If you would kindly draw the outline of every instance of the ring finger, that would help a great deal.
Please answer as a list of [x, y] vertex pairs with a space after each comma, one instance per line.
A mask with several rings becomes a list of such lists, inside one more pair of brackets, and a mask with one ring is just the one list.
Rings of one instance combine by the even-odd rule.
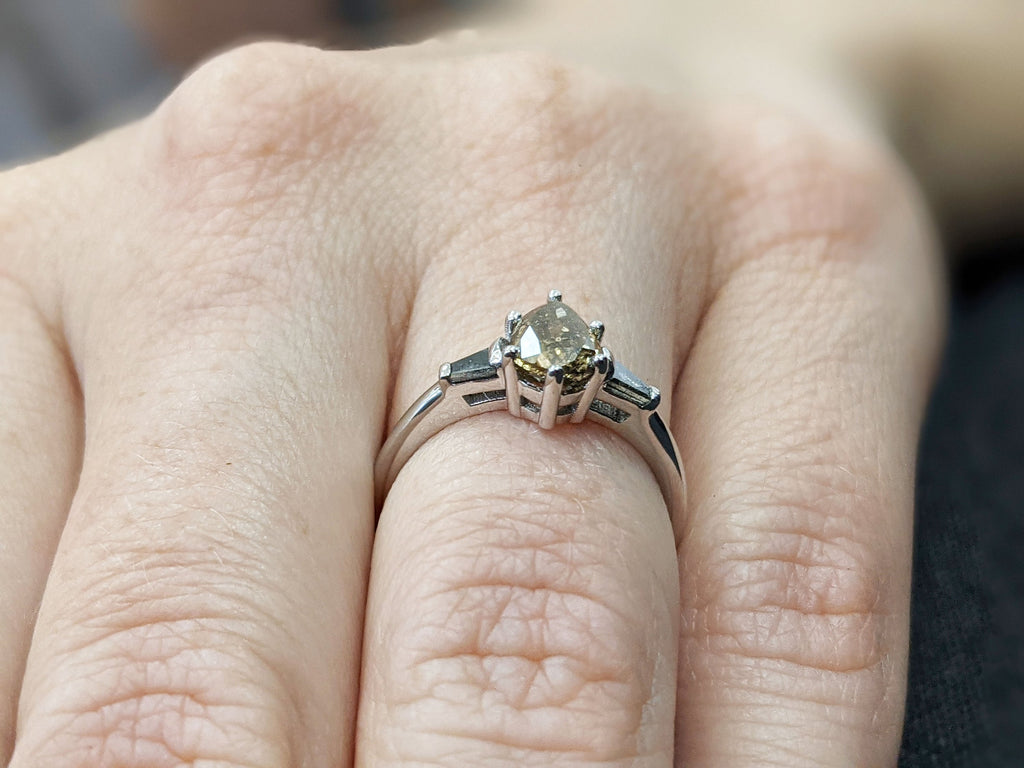
[[[672, 532], [664, 498], [651, 470], [636, 451], [610, 431], [590, 423], [546, 431], [503, 412], [460, 420], [424, 444], [405, 465], [390, 491], [379, 522], [369, 594], [357, 754], [359, 765], [591, 764], [668, 766], [672, 763], [678, 585]], [[583, 77], [530, 61], [489, 60], [487, 70], [502, 74], [500, 102], [474, 94], [474, 83], [456, 83], [463, 104], [495, 110], [494, 123], [515, 127], [475, 142], [475, 160], [460, 179], [474, 203], [460, 212], [462, 236], [432, 260], [418, 291], [396, 390], [395, 404], [411, 404], [438, 362], [470, 353], [499, 335], [506, 311], [531, 309], [554, 285], [584, 318], [608, 320], [607, 345], [645, 379], [671, 392], [677, 322], [678, 230], [658, 216], [679, 201], [647, 200], [650, 219], [623, 220], [621, 199], [651, 188], [674, 193], [675, 185], [624, 171], [637, 166], [635, 150], [592, 126], [612, 106], [641, 122], [649, 117], [641, 103]], [[461, 126], [474, 126], [476, 113], [459, 117]]]

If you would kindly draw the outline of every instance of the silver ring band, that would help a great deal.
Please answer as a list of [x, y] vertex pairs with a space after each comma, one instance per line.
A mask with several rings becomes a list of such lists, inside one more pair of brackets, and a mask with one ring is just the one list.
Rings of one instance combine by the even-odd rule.
[[[582, 327], [589, 331], [591, 342], [580, 343], [579, 317], [563, 304], [559, 291], [551, 291], [547, 305], [523, 316], [516, 312], [509, 313], [504, 334], [489, 347], [440, 367], [438, 381], [422, 394], [397, 423], [379, 453], [375, 466], [375, 481], [378, 509], [402, 467], [425, 442], [450, 424], [474, 415], [503, 409], [547, 428], [566, 423], [596, 422], [624, 438], [645, 460], [659, 483], [679, 541], [685, 504], [685, 478], [674, 439], [658, 411], [662, 399], [658, 389], [645, 383], [612, 356], [608, 348], [599, 346], [605, 328], [598, 322]], [[574, 333], [575, 347], [566, 341]]]

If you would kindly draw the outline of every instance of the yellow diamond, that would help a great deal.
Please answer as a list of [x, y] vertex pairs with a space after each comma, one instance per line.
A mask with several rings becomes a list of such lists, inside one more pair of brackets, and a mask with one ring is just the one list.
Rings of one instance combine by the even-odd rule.
[[524, 378], [540, 386], [549, 369], [556, 366], [564, 369], [566, 377], [563, 387], [563, 392], [573, 392], [582, 389], [590, 375], [589, 364], [597, 350], [591, 330], [576, 312], [560, 301], [550, 301], [526, 314], [512, 335], [512, 343], [520, 348], [520, 354], [515, 363]]

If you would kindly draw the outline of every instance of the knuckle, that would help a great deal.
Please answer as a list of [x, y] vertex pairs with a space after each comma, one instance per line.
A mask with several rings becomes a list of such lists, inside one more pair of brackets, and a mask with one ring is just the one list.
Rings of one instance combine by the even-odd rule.
[[275, 768], [293, 763], [291, 735], [302, 717], [288, 677], [270, 654], [260, 652], [258, 623], [240, 585], [233, 588], [220, 567], [217, 580], [210, 577], [214, 562], [223, 563], [221, 554], [132, 553], [123, 551], [74, 576], [80, 597], [54, 627], [48, 647], [53, 659], [33, 688], [38, 692], [26, 706], [23, 717], [28, 726], [19, 748], [44, 764], [112, 766], [191, 765], [209, 762], [241, 768]]
[[372, 102], [372, 79], [358, 54], [330, 53], [295, 44], [256, 43], [216, 56], [188, 77], [142, 127], [143, 171], [140, 175], [146, 194], [149, 229], [159, 230], [164, 237], [150, 239], [127, 269], [147, 313], [155, 311], [172, 326], [197, 318], [206, 330], [212, 314], [218, 317], [225, 311], [246, 320], [252, 311], [268, 310], [272, 322], [290, 307], [306, 304], [337, 271], [336, 261], [357, 256], [350, 249], [327, 260], [322, 244], [323, 228], [310, 225], [321, 204], [316, 190], [348, 163], [356, 148], [371, 140], [377, 120]]
[[822, 261], [841, 261], [837, 256], [859, 256], [871, 253], [871, 249], [856, 247], [872, 240], [896, 213], [910, 222], [922, 217], [913, 184], [895, 155], [882, 142], [856, 131], [840, 131], [833, 124], [773, 106], [726, 106], [709, 110], [708, 123], [711, 173], [719, 182], [714, 194], [721, 198], [721, 204], [714, 207], [727, 244], [726, 270], [785, 251], [790, 261], [794, 242], [824, 243], [826, 247], [806, 250], [815, 267]]
[[528, 119], [532, 116], [540, 120], [551, 120], [563, 114], [567, 117], [572, 113], [567, 107], [577, 96], [577, 87], [586, 75], [573, 67], [545, 54], [530, 52], [501, 52], [485, 54], [458, 65], [458, 77], [472, 88], [471, 98], [459, 100], [468, 117], [476, 117], [487, 129], [499, 128], [503, 135], [519, 135], [516, 126], [508, 124], [502, 118]]
[[370, 114], [363, 106], [369, 86], [358, 56], [332, 53], [292, 43], [253, 43], [222, 53], [202, 65], [177, 88], [155, 114], [154, 150], [166, 171], [180, 170], [183, 175], [219, 175], [236, 167], [247, 170], [296, 165], [323, 153], [325, 143], [343, 143], [365, 128]]
[[[662, 685], [649, 655], [662, 635], [671, 636], [677, 604], [660, 604], [658, 578], [675, 585], [675, 572], [655, 575], [626, 562], [638, 548], [631, 531], [611, 517], [599, 524], [597, 510], [613, 491], [598, 486], [576, 497], [565, 489], [564, 476], [555, 465], [540, 469], [528, 458], [529, 489], [504, 496], [467, 488], [445, 497], [443, 518], [435, 529], [438, 541], [413, 569], [424, 574], [415, 596], [417, 612], [398, 612], [387, 654], [398, 667], [402, 686], [393, 694], [398, 728], [502, 745], [528, 753], [583, 755], [598, 763], [639, 755], [643, 718]], [[500, 514], [481, 515], [481, 509], [500, 509]], [[485, 487], [475, 475], [474, 488]], [[621, 552], [621, 562], [608, 552]]]
[[51, 700], [37, 700], [32, 711], [46, 714], [27, 718], [30, 724], [18, 748], [45, 764], [66, 764], [108, 766], [191, 765], [208, 762], [241, 768], [273, 768], [291, 764], [290, 723], [280, 707], [280, 692], [268, 687], [266, 666], [246, 647], [246, 640], [221, 621], [199, 618], [153, 619], [132, 624], [122, 624], [61, 657], [47, 675], [55, 682], [62, 670], [71, 676], [58, 682], [49, 693]]
[[890, 648], [895, 612], [886, 575], [894, 572], [879, 553], [879, 543], [865, 538], [865, 520], [883, 520], [884, 506], [841, 468], [815, 464], [784, 474], [770, 470], [757, 472], [725, 489], [716, 501], [716, 512], [728, 533], [723, 544], [707, 557], [695, 590], [698, 627], [718, 653], [847, 675], [878, 667]]
[[[415, 678], [429, 682], [429, 690], [406, 708], [410, 722], [420, 720], [420, 713], [441, 704], [449, 713], [426, 728], [462, 730], [458, 735], [489, 743], [501, 743], [525, 749], [559, 753], [585, 750], [596, 758], [613, 759], [639, 730], [639, 714], [646, 698], [641, 682], [633, 677], [623, 646], [627, 641], [618, 618], [611, 615], [608, 606], [589, 596], [548, 588], [511, 583], [466, 584], [455, 587], [429, 612], [412, 643], [420, 646], [417, 660], [410, 666]], [[454, 709], [461, 713], [458, 719], [449, 716]]]
[[[641, 89], [542, 54], [522, 52], [507, 52], [446, 63], [435, 75], [441, 82], [430, 90], [440, 94], [429, 109], [440, 117], [430, 126], [440, 135], [431, 151], [430, 162], [453, 170], [446, 184], [457, 184], [466, 205], [459, 210], [459, 230], [446, 223], [451, 211], [438, 219], [446, 224], [433, 234], [440, 242], [422, 258], [455, 270], [469, 252], [487, 266], [506, 258], [507, 247], [550, 249], [559, 241], [567, 251], [602, 247], [588, 223], [601, 214], [622, 225], [623, 234], [634, 232], [622, 215], [624, 199], [631, 210], [661, 212], [666, 188], [676, 189], [675, 167], [681, 130], [672, 105]], [[637, 225], [662, 236], [662, 222], [655, 217]], [[423, 203], [428, 210], [435, 202]]]
[[[425, 703], [441, 699], [447, 707], [463, 711], [460, 719], [444, 716], [443, 723], [463, 722], [470, 737], [533, 749], [567, 751], [584, 748], [601, 755], [620, 747], [640, 726], [635, 720], [646, 698], [644, 683], [635, 676], [635, 652], [639, 638], [624, 618], [599, 595], [558, 583], [552, 573], [570, 566], [587, 571], [571, 543], [552, 541], [542, 548], [529, 544], [492, 547], [486, 557], [493, 564], [475, 567], [476, 573], [462, 575], [424, 600], [424, 612], [407, 635], [408, 668], [425, 684], [409, 713], [419, 712]], [[569, 725], [574, 718], [586, 717], [586, 713], [601, 713], [585, 736]], [[554, 709], [560, 712], [560, 725], [542, 715]], [[460, 698], [448, 699], [444, 689], [461, 690]], [[451, 564], [458, 571], [466, 564]]]
[[615, 147], [612, 139], [619, 125], [644, 123], [637, 115], [649, 105], [637, 89], [618, 85], [595, 74], [537, 52], [513, 52], [488, 55], [460, 65], [456, 75], [459, 83], [457, 104], [447, 111], [451, 124], [445, 126], [445, 133], [454, 144], [475, 188], [489, 193], [484, 200], [534, 199], [546, 207], [554, 205], [563, 209], [572, 204], [573, 194], [585, 179], [593, 181], [604, 177], [597, 164], [611, 162]]

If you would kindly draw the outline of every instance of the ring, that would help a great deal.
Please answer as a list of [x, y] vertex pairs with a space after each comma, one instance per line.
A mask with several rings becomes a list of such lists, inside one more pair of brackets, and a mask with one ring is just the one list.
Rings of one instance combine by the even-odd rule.
[[658, 389], [645, 383], [613, 357], [609, 348], [601, 346], [605, 328], [599, 320], [586, 324], [575, 311], [563, 303], [560, 291], [552, 290], [545, 304], [523, 315], [514, 310], [507, 315], [503, 334], [490, 346], [458, 360], [441, 365], [437, 383], [426, 390], [403, 415], [383, 445], [375, 463], [375, 484], [378, 510], [403, 465], [428, 439], [457, 421], [473, 415], [504, 409], [514, 416], [530, 420], [546, 430], [564, 423], [596, 422], [622, 436], [647, 461], [660, 487], [679, 540], [685, 502], [685, 477], [674, 440], [658, 410], [662, 398]]

